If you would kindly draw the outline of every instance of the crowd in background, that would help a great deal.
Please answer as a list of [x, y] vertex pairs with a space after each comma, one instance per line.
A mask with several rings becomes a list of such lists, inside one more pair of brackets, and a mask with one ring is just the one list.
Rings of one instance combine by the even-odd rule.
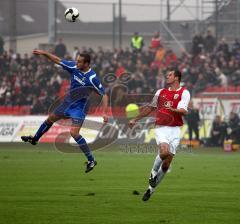
[[68, 77], [65, 77], [61, 70], [60, 70], [50, 62], [44, 58], [26, 54], [22, 56], [19, 54], [15, 54], [11, 52], [4, 52], [0, 57], [0, 101], [0, 105], [27, 105], [32, 106], [32, 113], [36, 113], [38, 114], [46, 112], [50, 104], [55, 98], [58, 92], [63, 79]]
[[[199, 35], [194, 35], [192, 43], [192, 49], [188, 52], [183, 50], [178, 58], [173, 50], [167, 47], [161, 39], [160, 35], [157, 31], [153, 37], [151, 43], [146, 44], [143, 38], [136, 32], [130, 41], [130, 48], [122, 49], [107, 50], [100, 47], [94, 51], [93, 49], [84, 47], [80, 48], [76, 47], [71, 51], [66, 48], [66, 46], [61, 39], [56, 45], [53, 53], [57, 54], [59, 57], [73, 60], [79, 52], [86, 52], [90, 53], [92, 60], [92, 67], [101, 79], [107, 74], [114, 74], [118, 77], [126, 73], [131, 74], [131, 79], [128, 83], [129, 93], [153, 93], [158, 89], [164, 87], [164, 77], [169, 70], [178, 69], [183, 72], [182, 81], [187, 88], [194, 94], [201, 92], [207, 87], [214, 86], [240, 85], [240, 43], [237, 39], [234, 44], [229, 45], [223, 38], [218, 44], [209, 30], [205, 36]], [[22, 55], [4, 51], [0, 56], [0, 105], [37, 105], [33, 111], [36, 112], [43, 108], [39, 113], [44, 111], [48, 101], [52, 101], [58, 93], [63, 80], [70, 78], [66, 73], [44, 58], [26, 54]], [[121, 98], [118, 101], [121, 106]]]
[[237, 113], [231, 112], [229, 116], [229, 118], [228, 122], [222, 120], [221, 116], [217, 115], [214, 120], [213, 123], [211, 132], [211, 136], [208, 143], [209, 146], [222, 146], [224, 142], [224, 140], [229, 139], [231, 139], [234, 143], [238, 143], [239, 145], [240, 141], [239, 137], [240, 135], [240, 119]]
[[[183, 73], [186, 78], [187, 85], [192, 86], [198, 92], [204, 90], [208, 86], [221, 86], [226, 87], [230, 85], [235, 86], [240, 86], [240, 43], [238, 39], [230, 46], [223, 37], [217, 44], [214, 37], [209, 30], [204, 38], [202, 35], [198, 34], [193, 37], [191, 53], [192, 61], [186, 60], [183, 66]], [[188, 66], [186, 67], [186, 63]]]
[[[208, 139], [202, 139], [202, 141], [205, 145], [210, 146], [221, 146], [223, 145], [225, 140], [232, 140], [233, 143], [237, 143], [240, 144], [240, 118], [238, 114], [232, 111], [229, 115], [228, 119], [226, 119], [219, 115], [216, 115], [213, 121], [211, 130], [210, 131], [210, 135]], [[199, 141], [200, 137], [199, 130], [203, 121], [200, 118], [200, 113], [198, 109], [194, 106], [192, 100], [191, 102], [190, 100], [188, 113], [184, 118], [188, 126], [188, 130], [189, 138], [190, 141], [195, 140]], [[194, 134], [194, 139], [193, 136], [193, 132]]]
[[[167, 47], [161, 39], [159, 32], [155, 33], [152, 38], [151, 43], [145, 43], [144, 38], [136, 32], [130, 40], [129, 47], [125, 49], [120, 49], [108, 50], [100, 47], [96, 50], [84, 47], [80, 48], [76, 47], [71, 51], [67, 48], [62, 39], [59, 40], [52, 52], [62, 58], [69, 60], [76, 59], [77, 53], [88, 52], [91, 56], [91, 66], [102, 80], [108, 74], [113, 74], [118, 78], [125, 74], [130, 74], [131, 79], [127, 83], [129, 93], [134, 94], [146, 93], [149, 94], [154, 94], [156, 90], [165, 86], [164, 77], [169, 70], [178, 69], [182, 72], [182, 81], [193, 95], [198, 93], [210, 86], [226, 86], [231, 85], [236, 86], [240, 85], [240, 42], [236, 39], [232, 45], [228, 44], [224, 38], [217, 43], [211, 31], [207, 31], [206, 35], [197, 34], [193, 37], [192, 44], [192, 48], [188, 51], [182, 50], [179, 58], [171, 48]], [[4, 51], [3, 46], [3, 39], [0, 37], [0, 105], [27, 105], [31, 106], [31, 114], [45, 114], [49, 107], [59, 96], [59, 91], [64, 80], [69, 80], [69, 74], [62, 69], [45, 58], [27, 54], [22, 55], [9, 51]], [[115, 96], [114, 104], [119, 106], [126, 105], [128, 98], [125, 90], [119, 88]], [[104, 82], [105, 88], [110, 87]], [[222, 138], [216, 137], [217, 141]]]

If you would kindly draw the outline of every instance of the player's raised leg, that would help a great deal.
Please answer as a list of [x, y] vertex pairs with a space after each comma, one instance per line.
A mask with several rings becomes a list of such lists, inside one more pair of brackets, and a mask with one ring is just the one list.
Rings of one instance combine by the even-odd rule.
[[[157, 160], [158, 161], [157, 164], [155, 159], [154, 165], [150, 175], [149, 182], [149, 186], [142, 199], [145, 201], [149, 200], [149, 199], [154, 192], [156, 187], [159, 185], [164, 177], [168, 170], [174, 155], [170, 152], [170, 147], [168, 143], [161, 143], [160, 146], [160, 156], [158, 155], [160, 158], [160, 160]], [[158, 167], [159, 164], [161, 165]], [[158, 169], [156, 172], [157, 167]], [[158, 162], [160, 161], [161, 161], [160, 163]]]
[[61, 117], [54, 114], [52, 114], [42, 123], [34, 136], [21, 136], [22, 141], [31, 143], [32, 145], [36, 145], [39, 140], [43, 134], [47, 132], [53, 124], [55, 122], [61, 119]]
[[[158, 167], [157, 171], [156, 170], [152, 171], [150, 176], [149, 181], [150, 186], [154, 188], [155, 187], [159, 184], [164, 176], [164, 175], [167, 171], [169, 167], [173, 157], [173, 155], [170, 151], [169, 148], [170, 148], [168, 143], [161, 143], [160, 146], [159, 155], [161, 162], [160, 166], [159, 167], [156, 166], [157, 169]], [[156, 160], [154, 163], [155, 164]]]
[[93, 169], [97, 164], [91, 151], [84, 137], [79, 134], [82, 124], [82, 122], [77, 124], [75, 123], [73, 124], [70, 131], [71, 136], [72, 136], [79, 146], [79, 147], [82, 151], [86, 157], [87, 159], [86, 169], [85, 172], [87, 173]]

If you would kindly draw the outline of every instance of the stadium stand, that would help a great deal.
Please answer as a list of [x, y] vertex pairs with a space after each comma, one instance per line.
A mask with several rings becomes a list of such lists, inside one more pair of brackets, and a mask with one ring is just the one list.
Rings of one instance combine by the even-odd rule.
[[[81, 52], [86, 51], [90, 53], [92, 58], [92, 66], [101, 79], [107, 74], [114, 74], [119, 77], [122, 75], [118, 71], [131, 73], [131, 79], [128, 83], [129, 93], [133, 94], [144, 93], [154, 93], [156, 89], [164, 87], [164, 76], [167, 71], [178, 68], [183, 72], [183, 83], [189, 89], [193, 95], [203, 92], [240, 92], [240, 45], [237, 39], [231, 47], [223, 38], [212, 53], [204, 51], [204, 47], [201, 47], [197, 54], [193, 54], [184, 51], [178, 58], [172, 49], [161, 46], [158, 49], [146, 48], [141, 52], [135, 53], [127, 48], [124, 50], [116, 49], [112, 51], [102, 49], [101, 47], [97, 50], [83, 48], [79, 50]], [[24, 112], [29, 112], [33, 114], [47, 113], [48, 108], [55, 99], [64, 95], [69, 84], [69, 78], [67, 73], [44, 58], [40, 57], [16, 54], [4, 51], [0, 58], [0, 96], [1, 114], [7, 114], [18, 113], [15, 106], [27, 106], [31, 109], [23, 109]], [[118, 95], [117, 104], [121, 107], [121, 97], [124, 98], [124, 92]], [[68, 52], [65, 56], [66, 59], [72, 59]], [[201, 38], [204, 41], [205, 36]], [[9, 109], [12, 105], [13, 109]], [[193, 45], [196, 44], [193, 40]]]

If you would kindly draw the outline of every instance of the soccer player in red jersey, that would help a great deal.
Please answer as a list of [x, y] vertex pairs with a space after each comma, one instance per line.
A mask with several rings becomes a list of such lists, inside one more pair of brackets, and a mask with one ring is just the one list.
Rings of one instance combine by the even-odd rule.
[[180, 142], [180, 128], [183, 124], [182, 116], [187, 115], [188, 106], [190, 99], [190, 95], [189, 91], [185, 88], [180, 86], [181, 76], [181, 72], [177, 70], [168, 73], [166, 78], [167, 88], [159, 89], [156, 93], [150, 105], [145, 106], [138, 116], [128, 122], [131, 129], [136, 123], [136, 122], [145, 117], [155, 110], [156, 110], [156, 118], [155, 127], [156, 141], [159, 147], [159, 154], [157, 155], [152, 168], [149, 180], [149, 186], [145, 193], [144, 192], [143, 201], [147, 201], [151, 196], [157, 186], [163, 179], [167, 171], [176, 152], [178, 146]]

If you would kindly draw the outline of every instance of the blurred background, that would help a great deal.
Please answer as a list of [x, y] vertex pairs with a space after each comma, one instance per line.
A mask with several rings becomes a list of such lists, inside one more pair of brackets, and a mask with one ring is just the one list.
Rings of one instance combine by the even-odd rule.
[[[64, 95], [69, 85], [69, 75], [42, 57], [35, 57], [30, 53], [34, 48], [38, 48], [51, 51], [60, 57], [73, 60], [79, 52], [87, 52], [91, 54], [92, 60], [92, 66], [102, 80], [108, 74], [112, 74], [118, 78], [127, 73], [132, 77], [127, 84], [128, 92], [116, 87], [112, 100], [112, 105], [118, 112], [119, 116], [125, 116], [125, 107], [134, 100], [149, 102], [156, 90], [165, 86], [165, 76], [171, 69], [178, 69], [183, 73], [182, 84], [190, 90], [193, 98], [189, 115], [186, 118], [186, 125], [182, 128], [183, 145], [225, 146], [226, 150], [239, 149], [240, 125], [239, 115], [240, 110], [240, 0], [167, 0], [137, 1], [115, 0], [95, 1], [87, 0], [83, 1], [29, 0], [1, 0], [0, 5], [0, 87], [1, 141], [19, 141], [19, 136], [37, 127], [36, 119], [42, 120], [42, 116], [46, 116], [49, 107], [57, 98]], [[76, 7], [80, 13], [80, 20], [72, 24], [64, 20], [64, 14], [67, 7]], [[33, 123], [22, 121], [29, 115], [39, 115], [31, 117]], [[114, 84], [105, 82], [106, 89], [111, 89]], [[95, 116], [100, 115], [95, 111]]]

